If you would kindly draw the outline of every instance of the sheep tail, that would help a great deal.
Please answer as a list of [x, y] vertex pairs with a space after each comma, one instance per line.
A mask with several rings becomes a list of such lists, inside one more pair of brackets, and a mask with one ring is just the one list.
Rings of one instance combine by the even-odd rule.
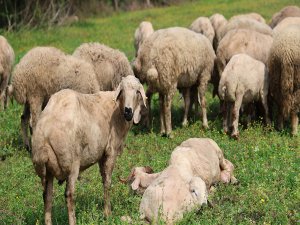
[[147, 71], [147, 77], [150, 82], [154, 82], [157, 81], [158, 77], [158, 73], [156, 69], [156, 68], [153, 67], [151, 68]]
[[223, 100], [225, 99], [225, 95], [227, 91], [227, 87], [225, 85], [221, 87], [220, 85], [219, 90], [219, 97], [222, 101]]

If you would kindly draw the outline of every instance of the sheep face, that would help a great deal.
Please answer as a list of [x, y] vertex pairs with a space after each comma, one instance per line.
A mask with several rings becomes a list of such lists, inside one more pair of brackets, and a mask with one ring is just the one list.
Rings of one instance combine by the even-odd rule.
[[115, 100], [120, 100], [120, 109], [123, 114], [126, 121], [133, 121], [136, 125], [140, 120], [141, 116], [140, 111], [141, 111], [141, 107], [143, 104], [146, 108], [146, 98], [144, 90], [142, 85], [137, 78], [132, 75], [123, 78], [116, 91], [116, 96]]

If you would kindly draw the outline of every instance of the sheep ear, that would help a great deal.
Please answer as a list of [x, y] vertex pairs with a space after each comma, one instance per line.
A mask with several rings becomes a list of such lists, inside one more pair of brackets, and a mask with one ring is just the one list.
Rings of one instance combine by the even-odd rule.
[[133, 120], [134, 124], [138, 124], [141, 118], [141, 106], [139, 103], [134, 112]]
[[133, 190], [137, 190], [139, 188], [140, 180], [139, 178], [136, 178], [131, 185], [132, 189]]
[[138, 92], [140, 93], [143, 101], [144, 106], [147, 107], [147, 106], [146, 102], [147, 98], [145, 94], [144, 88], [143, 88], [142, 84], [140, 84]]
[[120, 83], [117, 88], [114, 99], [114, 101], [117, 101], [120, 96], [122, 89], [121, 83]]

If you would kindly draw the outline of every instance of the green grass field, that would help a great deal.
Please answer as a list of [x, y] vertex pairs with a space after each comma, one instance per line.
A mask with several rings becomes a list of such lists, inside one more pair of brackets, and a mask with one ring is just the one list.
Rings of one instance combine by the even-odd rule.
[[[172, 110], [174, 139], [167, 139], [159, 135], [159, 126], [158, 101], [156, 96], [153, 102], [154, 115], [152, 131], [147, 132], [138, 126], [133, 128], [130, 132], [127, 139], [123, 154], [118, 158], [113, 175], [113, 182], [111, 190], [113, 215], [109, 218], [103, 218], [103, 191], [100, 176], [96, 165], [85, 171], [76, 185], [76, 215], [78, 224], [122, 224], [120, 217], [128, 214], [133, 220], [133, 224], [140, 224], [138, 211], [141, 197], [133, 194], [126, 185], [119, 182], [118, 177], [126, 177], [134, 166], [150, 165], [155, 171], [159, 171], [166, 167], [171, 152], [180, 143], [190, 137], [209, 137], [215, 140], [224, 151], [225, 157], [235, 164], [235, 174], [241, 183], [235, 186], [227, 185], [219, 185], [214, 194], [209, 197], [215, 207], [211, 208], [205, 207], [200, 211], [187, 214], [179, 224], [300, 224], [300, 138], [289, 136], [290, 127], [281, 132], [264, 129], [260, 123], [254, 123], [246, 129], [240, 129], [240, 140], [236, 141], [223, 134], [221, 130], [221, 120], [217, 116], [218, 100], [212, 98], [211, 92], [207, 91], [208, 113], [210, 129], [206, 131], [201, 128], [201, 123], [198, 117], [193, 117], [188, 127], [182, 128], [180, 123], [183, 112], [181, 107], [182, 101], [178, 94], [174, 100], [174, 106]], [[273, 14], [284, 6], [294, 4], [300, 5], [299, 0], [261, 0], [253, 1], [243, 0], [239, 1], [203, 0], [165, 8], [158, 8], [133, 12], [121, 13], [105, 18], [89, 18], [69, 27], [61, 27], [48, 29], [23, 30], [16, 32], [8, 33], [2, 32], [8, 39], [15, 50], [16, 62], [32, 47], [42, 45], [51, 45], [70, 53], [83, 42], [89, 42], [96, 41], [124, 51], [130, 60], [134, 57], [133, 38], [134, 31], [142, 20], [148, 20], [152, 22], [155, 29], [173, 26], [189, 26], [191, 22], [199, 16], [209, 16], [217, 12], [229, 17], [236, 14], [253, 11], [260, 13], [268, 22]], [[42, 188], [40, 180], [34, 171], [30, 157], [23, 147], [20, 132], [20, 119], [22, 107], [14, 103], [4, 112], [0, 113], [0, 224], [43, 224], [43, 211]], [[68, 224], [67, 211], [64, 196], [64, 186], [60, 186], [55, 183], [53, 210], [53, 224]]]

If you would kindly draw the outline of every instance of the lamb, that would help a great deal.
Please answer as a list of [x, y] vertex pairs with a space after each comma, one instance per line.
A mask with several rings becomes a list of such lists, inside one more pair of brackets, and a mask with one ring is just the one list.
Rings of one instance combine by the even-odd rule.
[[215, 51], [216, 51], [219, 43], [218, 44], [218, 40], [220, 40], [220, 34], [222, 29], [227, 23], [228, 22], [224, 16], [220, 14], [216, 13], [217, 14], [214, 14], [209, 18], [213, 27], [215, 32], [215, 36], [213, 42], [213, 46]]
[[0, 35], [0, 99], [1, 109], [4, 110], [7, 106], [7, 100], [8, 96], [7, 95], [7, 91], [8, 83], [10, 79], [12, 69], [14, 62], [15, 57], [14, 52], [12, 48], [6, 39], [6, 38]]
[[271, 28], [273, 28], [283, 20], [284, 18], [289, 17], [300, 17], [300, 8], [297, 6], [286, 6], [278, 12], [273, 15], [271, 20], [270, 24], [269, 24]]
[[104, 187], [104, 214], [107, 216], [111, 214], [110, 195], [109, 191], [111, 184], [111, 178], [117, 155], [121, 154], [127, 134], [133, 123], [138, 123], [140, 119], [140, 113], [141, 105], [145, 105], [146, 97], [143, 87], [136, 77], [129, 75], [123, 78], [116, 91], [99, 92], [95, 94], [84, 94], [71, 90], [63, 90], [53, 95], [42, 113], [32, 137], [32, 159], [35, 170], [37, 174], [41, 179], [44, 190], [44, 200], [45, 224], [52, 224], [51, 215], [52, 202], [53, 182], [54, 177], [61, 181], [66, 180], [66, 190], [65, 194], [68, 210], [69, 224], [76, 224], [74, 200], [75, 183], [79, 173], [97, 162], [99, 165]]
[[138, 189], [142, 186], [148, 186], [143, 195], [140, 206], [140, 214], [141, 218], [155, 224], [161, 214], [161, 218], [169, 224], [173, 224], [178, 220], [182, 218], [184, 213], [193, 209], [198, 208], [203, 204], [207, 204], [208, 191], [212, 185], [219, 182], [228, 183], [237, 183], [237, 179], [233, 175], [234, 166], [231, 162], [224, 158], [222, 150], [219, 147], [212, 139], [206, 138], [190, 138], [175, 148], [171, 155], [169, 166], [160, 173], [152, 174], [148, 174], [141, 171], [137, 174], [133, 174], [131, 178], [133, 181], [132, 185], [133, 190]]
[[153, 27], [151, 23], [151, 22], [146, 21], [142, 21], [139, 26], [135, 31], [134, 38], [134, 46], [136, 51], [136, 55], [134, 56], [137, 56], [137, 54], [139, 47], [144, 41], [145, 39], [151, 35], [154, 31]]
[[[154, 32], [140, 47], [137, 58], [134, 63], [134, 71], [136, 76], [143, 82], [147, 82], [150, 90], [159, 92], [160, 106], [160, 129], [162, 134], [172, 137], [171, 133], [172, 129], [171, 120], [171, 106], [172, 100], [177, 88], [190, 90], [192, 86], [197, 85], [198, 93], [200, 100], [202, 111], [203, 128], [208, 128], [206, 109], [205, 91], [214, 66], [215, 54], [213, 49], [209, 41], [204, 35], [196, 33], [186, 28], [174, 27], [175, 28], [162, 29]], [[183, 122], [185, 121], [189, 107], [189, 101], [185, 100], [185, 110]]]
[[204, 35], [210, 40], [211, 44], [213, 44], [213, 40], [215, 35], [215, 32], [213, 27], [209, 19], [210, 18], [204, 17], [199, 17], [194, 21], [193, 21], [189, 28], [190, 29], [198, 33], [200, 33]]
[[268, 106], [267, 98], [268, 94], [269, 82], [266, 65], [260, 61], [254, 59], [246, 54], [237, 54], [232, 57], [222, 73], [219, 85], [219, 93], [220, 99], [224, 101], [227, 107], [226, 114], [224, 114], [223, 123], [224, 132], [227, 133], [229, 130], [229, 126], [233, 125], [233, 128], [231, 136], [237, 139], [239, 135], [238, 128], [239, 116], [239, 112], [242, 104], [245, 105], [253, 102], [254, 101], [261, 101], [263, 106], [264, 105], [266, 122], [270, 125]]
[[287, 17], [284, 19], [273, 28], [273, 31], [274, 35], [279, 34], [277, 33], [282, 33], [283, 30], [287, 27], [291, 25], [300, 25], [300, 17]]
[[263, 34], [272, 36], [273, 34], [273, 30], [267, 25], [263, 23], [257, 21], [253, 19], [245, 18], [240, 18], [232, 20], [231, 20], [223, 27], [219, 36], [219, 41], [218, 39], [219, 43], [223, 37], [231, 30], [238, 29], [249, 29]]
[[231, 17], [229, 21], [236, 20], [234, 19], [246, 18], [253, 19], [257, 21], [262, 23], [266, 23], [264, 18], [259, 14], [254, 12], [250, 13], [243, 14], [237, 15], [236, 15], [232, 17]]
[[21, 118], [22, 137], [27, 150], [30, 150], [30, 144], [27, 132], [29, 124], [30, 115], [31, 117], [31, 128], [34, 130], [36, 123], [41, 112], [47, 103], [51, 95], [63, 89], [70, 88], [83, 93], [94, 93], [100, 90], [93, 67], [88, 63], [71, 56], [65, 54], [61, 51], [53, 47], [35, 47], [28, 52], [20, 61], [16, 66], [13, 72], [12, 84], [9, 88], [17, 102], [24, 105], [24, 109]]
[[273, 44], [270, 51], [269, 62], [270, 86], [270, 95], [278, 109], [278, 128], [280, 131], [283, 127], [283, 121], [291, 117], [291, 134], [296, 136], [299, 119], [297, 113], [300, 113], [300, 42], [300, 25], [291, 25], [275, 36]]
[[94, 68], [100, 88], [100, 90], [105, 91], [110, 91], [115, 90], [120, 82], [122, 77], [126, 76], [133, 73], [131, 66], [125, 54], [115, 49], [106, 46], [99, 43], [83, 43], [74, 51], [73, 56], [80, 59], [84, 60], [87, 62], [92, 64]]

